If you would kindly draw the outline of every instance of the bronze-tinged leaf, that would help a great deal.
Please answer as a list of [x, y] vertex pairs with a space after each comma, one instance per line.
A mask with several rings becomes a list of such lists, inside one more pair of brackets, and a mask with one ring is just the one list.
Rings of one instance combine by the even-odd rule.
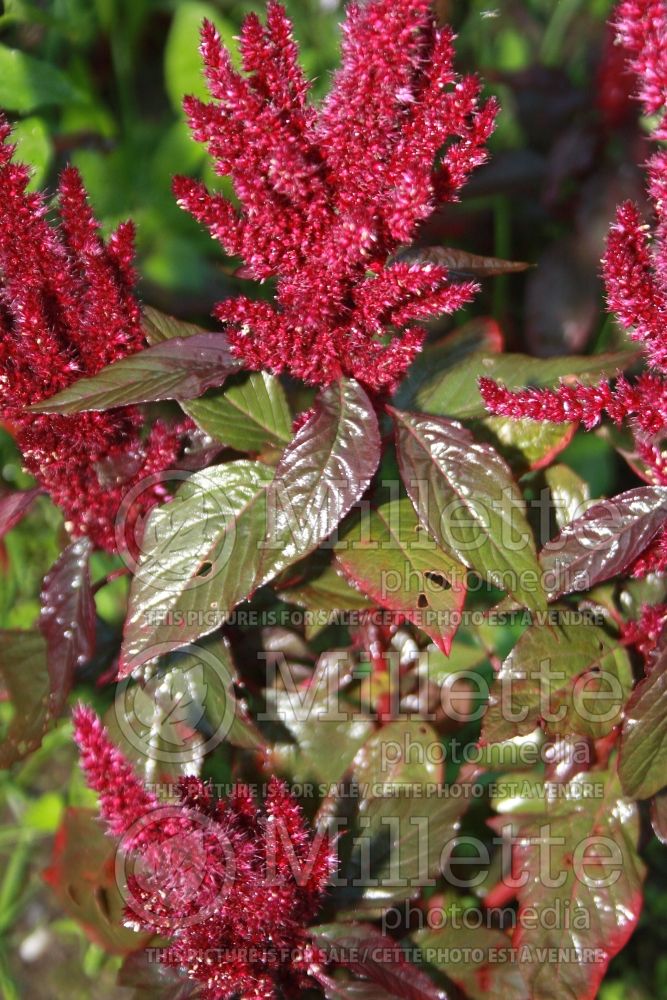
[[49, 710], [52, 717], [58, 717], [71, 687], [76, 669], [86, 663], [94, 654], [96, 612], [90, 577], [89, 562], [92, 547], [89, 539], [83, 538], [70, 544], [60, 556], [45, 578], [40, 597], [41, 605], [39, 628], [46, 643], [46, 650], [50, 692]]
[[[623, 795], [617, 775], [611, 772], [582, 772], [561, 788], [562, 794], [550, 795], [548, 789], [539, 812], [530, 817], [515, 816], [520, 826], [514, 839], [513, 875], [526, 882], [518, 889], [519, 911], [512, 944], [516, 949], [518, 966], [529, 988], [530, 998], [594, 1000], [610, 960], [624, 947], [636, 927], [642, 903], [642, 882], [646, 871], [637, 851], [640, 824], [636, 805]], [[555, 911], [561, 918], [550, 917]]]
[[428, 634], [444, 652], [448, 653], [459, 622], [466, 594], [466, 568], [444, 551], [423, 531], [410, 501], [406, 498], [386, 503], [357, 519], [335, 547], [336, 560], [347, 578], [378, 605], [401, 614]]
[[471, 432], [457, 422], [421, 414], [401, 412], [391, 409], [396, 426], [398, 460], [403, 482], [420, 520], [438, 544], [489, 582], [508, 591], [521, 605], [536, 611], [546, 609], [546, 597], [542, 588], [533, 535], [527, 521], [523, 497], [504, 459], [489, 445], [476, 442]]
[[78, 380], [57, 394], [30, 407], [31, 412], [69, 414], [92, 410], [104, 410], [116, 407], [168, 399], [187, 400], [200, 396], [208, 389], [219, 386], [241, 366], [232, 354], [224, 333], [210, 333], [202, 332], [189, 337], [168, 340], [126, 357], [103, 369], [96, 375]]
[[427, 928], [415, 934], [414, 939], [427, 962], [443, 972], [461, 989], [469, 1000], [485, 1000], [489, 997], [497, 997], [503, 1000], [530, 1000], [528, 989], [521, 972], [512, 956], [512, 939], [501, 930], [482, 925], [473, 928], [446, 925], [442, 930], [431, 930]]
[[[282, 447], [291, 440], [291, 416], [286, 397], [279, 380], [268, 372], [245, 372], [231, 375], [222, 388], [210, 390], [198, 399], [180, 403], [182, 409], [193, 419], [200, 429], [217, 441], [241, 452], [258, 452], [267, 447]], [[144, 311], [144, 328], [149, 344], [159, 344], [172, 338], [191, 337], [204, 332], [200, 327], [185, 323], [148, 306]]]
[[35, 500], [43, 491], [38, 488], [28, 490], [9, 492], [0, 496], [0, 538], [12, 529], [25, 515]]
[[6, 694], [13, 707], [13, 716], [0, 746], [0, 767], [6, 767], [37, 749], [50, 725], [60, 714], [70, 691], [76, 669], [93, 655], [95, 634], [95, 611], [88, 566], [90, 547], [88, 540], [82, 539], [71, 544], [61, 555], [45, 578], [41, 596], [42, 608], [37, 631], [11, 630], [0, 632], [0, 674]]
[[351, 924], [342, 923], [317, 926], [312, 929], [317, 943], [330, 957], [331, 961], [343, 966], [386, 991], [386, 995], [404, 1000], [447, 1000], [447, 994], [435, 985], [427, 974], [409, 961], [399, 943], [381, 933], [371, 924]]
[[420, 265], [429, 264], [446, 268], [452, 276], [463, 278], [483, 278], [523, 272], [531, 267], [530, 263], [506, 260], [498, 258], [478, 255], [457, 248], [433, 246], [435, 247], [416, 247], [401, 251], [396, 258], [410, 264]]
[[627, 703], [621, 738], [619, 773], [625, 793], [635, 799], [645, 799], [657, 794], [667, 785], [667, 643], [664, 643], [656, 659], [652, 661], [648, 675], [638, 683]]
[[336, 527], [368, 487], [380, 459], [380, 439], [376, 416], [365, 391], [354, 380], [343, 380], [320, 392], [310, 419], [300, 428], [273, 472], [260, 462], [237, 461], [196, 473], [185, 482], [171, 501], [152, 511], [147, 521], [141, 553], [132, 585], [122, 653], [121, 677], [147, 661], [210, 633], [221, 625], [235, 607], [288, 566], [312, 552]]
[[311, 416], [300, 428], [284, 452], [276, 468], [274, 479], [267, 491], [267, 529], [256, 577], [255, 587], [267, 582], [288, 566], [312, 552], [337, 528], [343, 518], [366, 491], [380, 461], [380, 435], [374, 408], [363, 388], [353, 379], [343, 379], [318, 393]]
[[550, 599], [573, 592], [586, 590], [623, 572], [646, 548], [664, 525], [667, 514], [667, 486], [647, 487], [634, 489], [594, 504], [578, 517], [563, 528], [558, 535], [544, 546], [539, 557], [544, 576], [544, 584]]
[[46, 663], [46, 644], [42, 636], [37, 632], [7, 630], [0, 633], [0, 675], [4, 695], [10, 702], [13, 708], [13, 716], [4, 737], [0, 742], [0, 767], [7, 768], [39, 747], [50, 720], [50, 691], [49, 676]]

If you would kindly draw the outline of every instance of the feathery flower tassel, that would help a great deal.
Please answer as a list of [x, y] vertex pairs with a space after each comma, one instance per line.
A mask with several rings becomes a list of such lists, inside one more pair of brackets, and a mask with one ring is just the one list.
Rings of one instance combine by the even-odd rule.
[[326, 959], [309, 940], [307, 927], [317, 913], [336, 863], [330, 837], [312, 833], [296, 800], [282, 781], [271, 778], [263, 810], [257, 807], [247, 789], [237, 785], [227, 800], [216, 800], [207, 784], [192, 776], [181, 781], [179, 802], [168, 805], [160, 802], [145, 789], [92, 710], [81, 705], [74, 710], [75, 734], [88, 784], [100, 793], [100, 813], [112, 834], [121, 838], [119, 849], [125, 872], [126, 917], [132, 925], [170, 938], [170, 945], [159, 953], [161, 962], [183, 969], [198, 985], [203, 1000], [230, 1000], [241, 996], [250, 1000], [277, 1000], [313, 985], [309, 975]]
[[[122, 500], [129, 488], [145, 477], [170, 467], [178, 454], [182, 430], [157, 423], [146, 441], [141, 440], [141, 411], [132, 407], [69, 416], [28, 414], [25, 408], [54, 394], [82, 376], [93, 375], [112, 362], [142, 349], [141, 311], [133, 292], [133, 226], [126, 222], [104, 243], [77, 170], [69, 167], [63, 172], [59, 187], [61, 229], [51, 228], [46, 219], [47, 207], [42, 195], [27, 192], [29, 169], [12, 160], [11, 130], [4, 117], [0, 119], [0, 402], [0, 417], [13, 428], [27, 468], [63, 510], [75, 535], [87, 535], [100, 547], [112, 550], [116, 547], [114, 522]], [[163, 496], [157, 486], [143, 492], [133, 516], [145, 514]]]
[[226, 325], [235, 352], [249, 368], [288, 372], [310, 383], [325, 385], [345, 375], [356, 377], [372, 390], [392, 389], [422, 346], [424, 329], [410, 324], [461, 308], [477, 291], [474, 283], [451, 284], [444, 268], [392, 264], [394, 251], [414, 238], [419, 224], [442, 202], [455, 200], [469, 173], [486, 159], [485, 144], [493, 130], [496, 102], [479, 103], [480, 83], [473, 77], [458, 78], [453, 68], [453, 34], [436, 27], [429, 0], [406, 3], [384, 0], [348, 4], [343, 33], [343, 60], [330, 93], [320, 110], [307, 102], [308, 83], [300, 69], [290, 23], [280, 3], [269, 0], [266, 29], [254, 14], [247, 17], [239, 39], [245, 76], [236, 71], [212, 24], [204, 23], [201, 49], [212, 103], [186, 98], [184, 105], [194, 137], [207, 145], [218, 173], [232, 177], [240, 208], [188, 178], [176, 177], [173, 190], [179, 205], [204, 224], [229, 254], [241, 256], [252, 278], [278, 278], [274, 304], [239, 297], [219, 304], [214, 313]]

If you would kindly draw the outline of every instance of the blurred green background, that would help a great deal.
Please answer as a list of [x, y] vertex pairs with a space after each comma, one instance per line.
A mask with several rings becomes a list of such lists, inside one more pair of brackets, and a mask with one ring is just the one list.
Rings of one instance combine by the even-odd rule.
[[[422, 240], [538, 263], [529, 273], [490, 282], [471, 308], [434, 329], [434, 336], [475, 316], [494, 316], [511, 348], [545, 356], [612, 348], [620, 336], [604, 313], [598, 263], [614, 206], [626, 195], [641, 197], [641, 175], [635, 164], [646, 158], [642, 135], [604, 25], [611, 3], [602, 0], [437, 0], [437, 12], [457, 28], [460, 69], [479, 71], [503, 105], [489, 165], [475, 175], [461, 204], [439, 212], [426, 228]], [[264, 5], [240, 0], [43, 0], [9, 0], [0, 9], [0, 105], [14, 122], [19, 157], [33, 165], [33, 185], [54, 192], [58, 172], [67, 161], [79, 167], [105, 231], [131, 215], [137, 225], [142, 299], [177, 316], [207, 322], [213, 303], [241, 287], [233, 268], [203, 230], [176, 207], [169, 189], [173, 173], [200, 175], [212, 188], [225, 185], [213, 172], [203, 149], [190, 140], [180, 107], [184, 93], [204, 94], [197, 50], [199, 24], [207, 16], [233, 48], [243, 15]], [[92, 804], [76, 768], [68, 724], [63, 723], [28, 762], [0, 780], [0, 992], [7, 1000], [130, 997], [114, 983], [119, 961], [88, 939], [40, 880], [65, 805]], [[41, 577], [59, 552], [65, 534], [60, 516], [47, 499], [40, 499], [26, 519], [0, 542], [0, 627], [27, 628], [35, 621]], [[651, 871], [641, 925], [627, 950], [615, 960], [601, 995], [606, 1000], [667, 998], [667, 864], [646, 836]], [[326, 92], [337, 61], [342, 4], [333, 0], [286, 0], [316, 100]], [[601, 436], [579, 435], [562, 457], [589, 482], [593, 496], [614, 492], [631, 479], [610, 446]], [[0, 427], [0, 490], [29, 486], [10, 434]], [[98, 611], [112, 631], [122, 618], [125, 584], [120, 581], [98, 594]], [[98, 579], [114, 566], [110, 557], [94, 556], [93, 569]]]

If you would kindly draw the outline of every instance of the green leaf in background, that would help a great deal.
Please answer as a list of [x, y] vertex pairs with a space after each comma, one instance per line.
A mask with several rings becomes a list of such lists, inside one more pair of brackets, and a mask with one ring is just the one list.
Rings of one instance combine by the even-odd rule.
[[506, 463], [491, 446], [477, 443], [470, 432], [455, 422], [429, 416], [392, 410], [396, 425], [398, 456], [402, 479], [420, 520], [438, 543], [485, 579], [506, 590], [523, 606], [533, 610], [546, 608], [546, 598], [542, 589], [533, 536], [525, 516], [525, 503]]
[[[482, 731], [484, 743], [495, 743], [530, 733], [541, 723], [551, 736], [560, 736], [578, 733], [597, 739], [607, 734], [620, 723], [624, 704], [632, 684], [632, 670], [626, 650], [591, 622], [570, 623], [565, 620], [559, 624], [534, 624], [525, 631], [503, 664], [492, 689]], [[562, 609], [564, 618], [570, 611]]]
[[180, 113], [183, 99], [186, 95], [193, 95], [205, 100], [208, 94], [204, 80], [202, 62], [199, 52], [200, 32], [203, 21], [207, 19], [216, 26], [225, 44], [232, 53], [236, 53], [236, 44], [234, 36], [238, 33], [238, 29], [222, 17], [218, 9], [211, 4], [191, 1], [187, 3], [181, 3], [176, 6], [164, 52], [164, 84], [174, 109]]
[[55, 840], [50, 866], [43, 872], [43, 877], [54, 893], [63, 911], [79, 922], [84, 927], [89, 938], [111, 954], [126, 955], [144, 947], [152, 937], [150, 933], [139, 933], [124, 926], [123, 915], [125, 902], [122, 897], [115, 878], [114, 861], [117, 847], [105, 834], [96, 810], [69, 807], [66, 812]]
[[466, 594], [466, 570], [462, 564], [453, 559], [426, 536], [408, 498], [386, 503], [357, 519], [336, 546], [336, 560], [347, 578], [380, 606], [400, 613], [428, 634], [445, 653], [449, 652], [453, 636], [457, 629]]
[[90, 410], [105, 410], [115, 407], [168, 399], [190, 399], [200, 395], [213, 386], [219, 386], [231, 374], [239, 368], [239, 363], [233, 356], [224, 333], [201, 332], [190, 336], [168, 340], [126, 357], [103, 369], [95, 376], [80, 379], [57, 394], [30, 407], [33, 412], [70, 414]]
[[[197, 401], [181, 404], [184, 410], [200, 428], [221, 443], [240, 451], [257, 452], [268, 446], [281, 447], [291, 441], [291, 416], [284, 391], [278, 379], [267, 372], [253, 372], [231, 377], [222, 389], [213, 390]], [[144, 312], [144, 329], [149, 343], [156, 344], [175, 337], [186, 337], [201, 333], [201, 328], [166, 315], [148, 306]]]
[[621, 739], [619, 773], [625, 793], [635, 799], [649, 798], [662, 790], [667, 782], [667, 642], [663, 642], [661, 652], [648, 669], [648, 675], [638, 683], [627, 704]]
[[237, 461], [194, 473], [177, 492], [172, 500], [151, 512], [144, 531], [143, 547], [131, 587], [122, 653], [121, 676], [125, 676], [139, 664], [210, 633], [220, 626], [232, 609], [253, 591], [261, 555], [260, 546], [266, 532], [266, 491], [274, 472], [259, 462]]
[[50, 63], [34, 58], [19, 50], [0, 45], [0, 107], [6, 110], [26, 114], [44, 106], [77, 103], [84, 99], [65, 74]]
[[[542, 468], [554, 459], [570, 442], [576, 430], [576, 424], [558, 424], [546, 421], [535, 421], [528, 419], [517, 420], [501, 416], [489, 416], [481, 422], [481, 428], [486, 428], [490, 433], [491, 443], [506, 455], [510, 463], [534, 469]], [[482, 440], [485, 436], [484, 431], [480, 429], [478, 435]]]
[[539, 387], [553, 387], [565, 376], [588, 376], [593, 379], [606, 375], [613, 376], [617, 370], [626, 368], [638, 358], [638, 350], [626, 350], [614, 353], [584, 357], [575, 355], [543, 359], [513, 353], [493, 354], [479, 352], [444, 374], [437, 376], [420, 390], [417, 396], [418, 406], [427, 413], [464, 419], [480, 418], [488, 415], [478, 389], [478, 379], [483, 376], [498, 380], [512, 390], [526, 386]]
[[414, 360], [394, 394], [393, 403], [398, 409], [407, 409], [413, 405], [418, 390], [425, 384], [433, 381], [435, 374], [439, 375], [457, 366], [465, 359], [480, 352], [487, 353], [494, 353], [502, 350], [503, 342], [502, 334], [498, 326], [493, 320], [481, 317], [473, 319], [434, 343], [427, 343]]
[[367, 862], [370, 857], [370, 881], [356, 890], [359, 894], [345, 911], [348, 918], [354, 919], [358, 913], [379, 915], [387, 906], [414, 897], [439, 874], [450, 850], [469, 800], [463, 795], [433, 794], [442, 782], [444, 756], [432, 751], [440, 746], [438, 735], [432, 726], [417, 718], [387, 723], [365, 743], [356, 754], [352, 769], [353, 780], [359, 789], [358, 827], [349, 862], [346, 892], [354, 895], [358, 879], [368, 871]]
[[32, 172], [28, 190], [36, 190], [41, 187], [46, 178], [53, 159], [53, 146], [48, 128], [41, 118], [33, 116], [14, 123], [13, 128], [12, 141], [17, 145], [16, 159], [29, 165]]
[[0, 767], [6, 768], [39, 747], [49, 720], [49, 678], [46, 661], [46, 643], [38, 632], [5, 631], [0, 634], [0, 675], [14, 713], [7, 730], [0, 741]]

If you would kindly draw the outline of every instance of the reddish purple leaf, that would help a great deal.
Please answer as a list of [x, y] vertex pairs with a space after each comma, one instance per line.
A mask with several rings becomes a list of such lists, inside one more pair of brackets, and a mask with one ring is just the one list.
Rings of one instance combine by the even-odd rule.
[[8, 493], [0, 497], [0, 537], [10, 531], [24, 516], [34, 501], [43, 491], [37, 488], [29, 490]]
[[60, 712], [71, 686], [76, 668], [89, 660], [94, 651], [96, 613], [89, 572], [90, 541], [84, 538], [74, 542], [62, 553], [45, 578], [41, 594], [42, 607], [39, 622], [39, 628], [46, 643], [50, 694], [50, 712], [54, 717]]
[[390, 996], [406, 1000], [446, 1000], [446, 993], [435, 986], [430, 977], [407, 960], [399, 943], [377, 931], [371, 924], [331, 924], [313, 928], [318, 945], [329, 954], [331, 959], [386, 990]]
[[539, 557], [544, 575], [544, 585], [550, 599], [575, 591], [586, 590], [624, 571], [646, 548], [664, 525], [667, 517], [667, 487], [656, 486], [633, 489], [608, 500], [603, 500], [593, 505], [582, 515], [564, 527], [558, 535], [544, 546]]

